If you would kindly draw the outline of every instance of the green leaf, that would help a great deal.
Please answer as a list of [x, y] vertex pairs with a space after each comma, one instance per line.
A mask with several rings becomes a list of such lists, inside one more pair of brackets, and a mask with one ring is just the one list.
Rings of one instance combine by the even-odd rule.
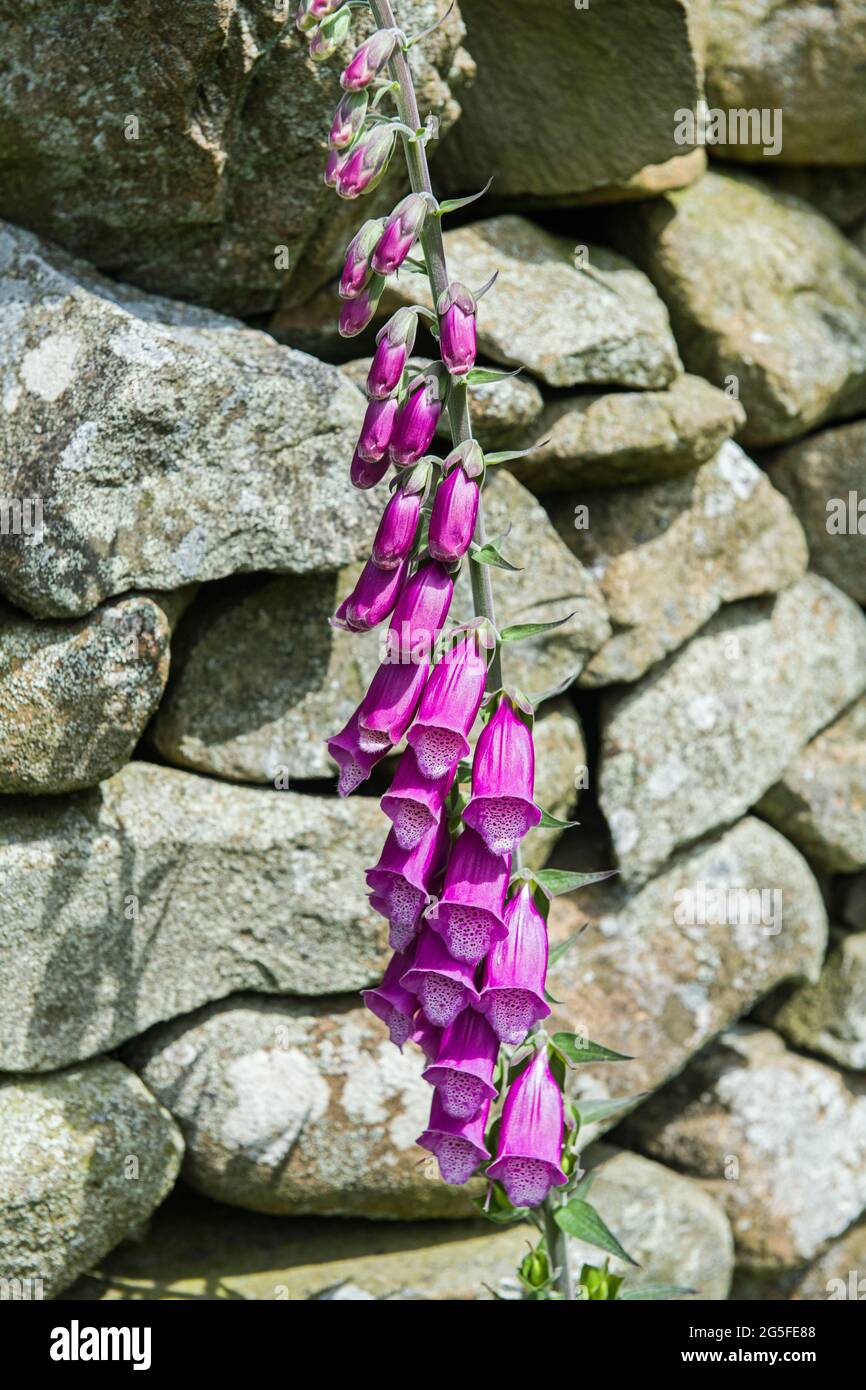
[[548, 896], [553, 897], [576, 891], [591, 884], [605, 880], [616, 874], [618, 870], [599, 871], [594, 873], [582, 873], [563, 870], [538, 870], [534, 875], [535, 880]]
[[563, 942], [552, 949], [549, 954], [548, 966], [549, 970], [553, 968], [566, 953], [577, 941], [587, 928], [585, 924], [571, 935]]
[[427, 275], [427, 267], [426, 262], [418, 259], [409, 255], [402, 263], [402, 267], [420, 274]]
[[542, 808], [537, 808], [541, 810], [541, 819], [539, 823], [539, 828], [564, 829], [571, 828], [580, 824], [576, 821], [564, 821], [554, 816]]
[[474, 194], [454, 199], [447, 199], [441, 202], [433, 215], [441, 217], [441, 216], [461, 209], [470, 205], [484, 196], [489, 189], [493, 181], [492, 176], [482, 190]]
[[503, 556], [499, 548], [499, 538], [495, 538], [482, 546], [472, 545], [470, 549], [470, 556], [475, 563], [495, 566], [513, 572], [519, 572], [521, 567], [514, 565]]
[[560, 1032], [553, 1035], [551, 1042], [554, 1048], [561, 1053], [570, 1062], [574, 1064], [602, 1061], [628, 1061], [634, 1059], [626, 1055], [618, 1053], [588, 1039], [582, 1039], [576, 1033]]
[[514, 625], [501, 630], [500, 637], [502, 642], [514, 642], [528, 639], [556, 629], [569, 622], [574, 616], [574, 611], [564, 618], [546, 623], [530, 623]]
[[554, 1214], [556, 1223], [566, 1234], [615, 1255], [635, 1267], [639, 1267], [638, 1263], [628, 1254], [607, 1227], [595, 1209], [587, 1202], [580, 1198], [572, 1198], [567, 1205], [558, 1209]]
[[582, 1126], [599, 1122], [609, 1118], [633, 1107], [645, 1098], [650, 1093], [642, 1093], [634, 1096], [612, 1099], [582, 1100], [575, 1102]]
[[535, 710], [545, 701], [552, 699], [568, 690], [578, 678], [583, 668], [581, 666], [559, 683], [535, 695], [529, 695], [529, 699]]
[[647, 1285], [642, 1287], [627, 1289], [617, 1295], [617, 1301], [667, 1300], [696, 1294], [696, 1290], [681, 1286], [658, 1285], [654, 1286]]
[[506, 371], [498, 369], [482, 367], [472, 367], [463, 379], [468, 386], [474, 386], [500, 382], [511, 378], [522, 373], [522, 367], [511, 371]]
[[485, 463], [491, 465], [503, 464], [518, 459], [526, 457], [539, 449], [550, 441], [544, 440], [531, 446], [517, 450], [503, 450], [485, 454]]

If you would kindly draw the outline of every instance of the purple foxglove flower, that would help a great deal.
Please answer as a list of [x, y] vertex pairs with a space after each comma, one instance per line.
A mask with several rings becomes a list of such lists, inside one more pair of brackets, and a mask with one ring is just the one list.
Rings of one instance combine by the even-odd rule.
[[393, 569], [408, 558], [414, 545], [424, 492], [398, 487], [393, 493], [384, 510], [372, 547], [372, 559], [382, 569]]
[[419, 772], [415, 755], [411, 748], [407, 748], [400, 759], [389, 790], [381, 799], [382, 810], [391, 819], [398, 844], [410, 850], [433, 825], [439, 824], [446, 799], [454, 779], [454, 769], [450, 769], [440, 778], [433, 780], [423, 777]]
[[493, 1078], [500, 1047], [499, 1040], [486, 1020], [472, 1008], [462, 1011], [443, 1034], [435, 1062], [424, 1071], [424, 1079], [434, 1086], [445, 1113], [454, 1118], [473, 1119], [483, 1103], [492, 1101], [496, 1094]]
[[387, 659], [398, 663], [415, 662], [429, 657], [447, 617], [453, 594], [453, 579], [443, 567], [434, 561], [427, 561], [408, 579], [395, 606], [388, 634]]
[[465, 829], [455, 843], [446, 869], [444, 887], [440, 897], [427, 914], [429, 925], [441, 935], [451, 955], [474, 966], [508, 932], [502, 916], [510, 872], [510, 857], [493, 854], [474, 830]]
[[336, 190], [340, 197], [351, 200], [376, 187], [384, 175], [393, 152], [396, 136], [394, 128], [387, 125], [376, 125], [360, 136], [346, 154], [340, 165], [337, 175]]
[[438, 486], [435, 496], [430, 520], [428, 546], [433, 558], [448, 565], [462, 558], [469, 546], [474, 532], [479, 504], [479, 484], [473, 479], [468, 477], [463, 467], [459, 465], [450, 471]]
[[412, 1038], [415, 1028], [414, 1018], [417, 1005], [416, 997], [401, 986], [399, 980], [411, 962], [411, 954], [394, 953], [389, 962], [380, 985], [375, 988], [361, 991], [365, 1006], [388, 1026], [390, 1039], [401, 1051], [405, 1043]]
[[473, 761], [472, 796], [463, 814], [464, 822], [477, 831], [492, 853], [509, 856], [528, 830], [540, 822], [541, 813], [534, 803], [534, 751], [531, 731], [516, 712], [509, 698], [503, 697], [494, 713], [480, 734]]
[[377, 335], [377, 347], [367, 377], [366, 388], [368, 396], [375, 399], [384, 399], [391, 395], [399, 385], [405, 366], [414, 346], [417, 329], [417, 313], [410, 308], [399, 309]]
[[329, 147], [333, 150], [345, 150], [351, 145], [363, 127], [368, 107], [368, 96], [366, 92], [345, 92], [336, 109], [329, 135]]
[[415, 752], [420, 772], [425, 778], [436, 779], [455, 769], [458, 761], [471, 751], [467, 736], [474, 723], [482, 701], [487, 675], [487, 664], [480, 652], [476, 632], [471, 632], [443, 654], [433, 671], [423, 694], [417, 718], [408, 734], [408, 742]]
[[390, 447], [392, 461], [400, 467], [416, 461], [427, 452], [434, 435], [443, 408], [442, 385], [439, 375], [435, 372], [426, 372], [413, 383], [410, 393], [401, 408], [396, 421]]
[[323, 62], [332, 55], [348, 35], [351, 18], [351, 12], [347, 6], [335, 13], [329, 13], [329, 17], [324, 18], [309, 38], [309, 55], [316, 62]]
[[566, 1184], [567, 1178], [561, 1166], [563, 1131], [563, 1104], [561, 1092], [550, 1070], [545, 1049], [541, 1049], [510, 1088], [504, 1106], [499, 1137], [497, 1158], [486, 1172], [490, 1178], [501, 1182], [510, 1201], [517, 1207], [533, 1207], [543, 1202], [550, 1188]]
[[387, 219], [382, 236], [376, 248], [372, 259], [373, 269], [378, 273], [385, 276], [394, 274], [406, 259], [421, 231], [430, 203], [429, 198], [425, 194], [411, 193], [398, 204]]
[[424, 1054], [428, 1062], [433, 1062], [438, 1052], [443, 1030], [433, 1024], [427, 1019], [422, 1010], [419, 1009], [414, 1018], [414, 1026], [411, 1041], [417, 1045]]
[[466, 962], [455, 960], [449, 953], [442, 938], [428, 926], [422, 926], [415, 957], [411, 967], [401, 978], [400, 984], [418, 997], [420, 1006], [429, 1022], [438, 1027], [447, 1027], [465, 1007], [477, 1004], [478, 994], [474, 984], [474, 968]]
[[324, 19], [333, 13], [344, 0], [301, 0], [296, 17], [296, 27], [302, 32], [307, 32], [313, 29]]
[[340, 78], [341, 86], [347, 91], [358, 91], [370, 85], [391, 58], [400, 35], [396, 29], [379, 29], [359, 46]]
[[372, 769], [388, 750], [385, 748], [373, 754], [363, 751], [360, 745], [359, 714], [357, 710], [342, 731], [328, 740], [327, 747], [330, 755], [339, 767], [338, 793], [342, 798], [352, 794], [362, 782], [368, 779]]
[[[392, 831], [388, 836], [377, 864], [366, 872], [367, 885], [371, 890], [370, 901], [375, 910], [388, 919], [390, 928], [390, 944], [396, 951], [405, 951], [412, 943], [420, 927], [423, 910], [430, 899], [432, 887], [437, 883], [447, 854], [448, 842], [447, 826], [433, 826], [411, 851], [400, 847]], [[400, 979], [404, 987], [414, 994], [403, 978], [417, 960], [417, 955], [413, 958], [407, 956]]]
[[364, 752], [375, 753], [381, 746], [387, 749], [399, 743], [411, 723], [429, 672], [429, 656], [413, 662], [405, 663], [383, 662], [379, 667], [359, 707], [359, 743]]
[[405, 581], [407, 564], [400, 566], [395, 570], [382, 570], [369, 559], [351, 593], [341, 604], [330, 623], [334, 626], [354, 631], [368, 631], [377, 625], [393, 610]]
[[344, 299], [354, 299], [358, 297], [371, 279], [371, 257], [382, 233], [383, 219], [371, 219], [364, 223], [347, 247], [344, 264], [339, 285], [339, 294]]
[[382, 278], [374, 275], [354, 298], [344, 300], [341, 306], [338, 323], [338, 331], [342, 337], [354, 337], [361, 333], [372, 321], [377, 309], [384, 285]]
[[360, 489], [367, 490], [379, 483], [391, 466], [389, 457], [387, 453], [380, 459], [372, 462], [364, 459], [356, 449], [350, 465], [350, 479], [353, 486]]
[[361, 458], [372, 463], [380, 460], [387, 455], [397, 413], [397, 403], [395, 399], [372, 401], [368, 404], [356, 448]]
[[477, 349], [476, 340], [476, 316], [477, 306], [474, 296], [463, 286], [455, 282], [450, 285], [440, 298], [437, 307], [440, 318], [440, 348], [442, 359], [451, 374], [456, 375], [465, 375], [475, 363]]
[[532, 1025], [552, 1012], [544, 997], [548, 958], [548, 938], [546, 924], [534, 901], [531, 885], [525, 884], [506, 904], [504, 919], [508, 933], [504, 939], [496, 943], [486, 957], [479, 1009], [485, 1015], [498, 1038], [505, 1044], [520, 1045]]
[[480, 1163], [490, 1156], [483, 1140], [490, 1107], [490, 1101], [483, 1103], [475, 1116], [470, 1120], [454, 1118], [447, 1113], [439, 1099], [438, 1092], [434, 1092], [427, 1129], [417, 1138], [418, 1145], [432, 1152], [437, 1159], [440, 1175], [444, 1182], [455, 1185], [462, 1185], [470, 1179]]

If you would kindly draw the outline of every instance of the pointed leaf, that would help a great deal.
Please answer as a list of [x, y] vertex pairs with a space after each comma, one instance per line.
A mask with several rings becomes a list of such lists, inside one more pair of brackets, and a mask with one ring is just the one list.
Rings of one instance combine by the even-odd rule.
[[502, 642], [515, 642], [535, 637], [556, 629], [569, 622], [575, 616], [573, 612], [561, 619], [545, 623], [534, 623], [518, 624], [502, 629], [500, 636]]
[[587, 1202], [580, 1198], [572, 1198], [567, 1205], [558, 1209], [555, 1213], [556, 1224], [568, 1235], [604, 1250], [638, 1268], [638, 1263], [625, 1251], [617, 1239], [609, 1230], [595, 1209]]
[[548, 969], [552, 969], [586, 930], [588, 924], [586, 923], [571, 935], [563, 942], [552, 948], [549, 954]]
[[643, 1100], [650, 1093], [641, 1093], [633, 1096], [613, 1099], [580, 1100], [575, 1103], [582, 1126], [600, 1122], [631, 1108]]
[[566, 1032], [558, 1032], [551, 1039], [552, 1045], [573, 1064], [601, 1061], [625, 1061], [634, 1060], [629, 1056], [618, 1053], [588, 1039], [583, 1039], [577, 1034]]
[[539, 693], [528, 697], [536, 711], [543, 702], [554, 698], [568, 690], [578, 678], [583, 668], [582, 666], [577, 668], [561, 682]]
[[482, 190], [474, 194], [458, 198], [443, 200], [433, 214], [439, 216], [459, 210], [470, 205], [484, 196], [488, 191], [493, 181], [492, 176]]
[[533, 878], [549, 897], [553, 897], [576, 891], [591, 884], [605, 880], [617, 874], [618, 870], [599, 871], [594, 873], [582, 873], [563, 870], [550, 869], [536, 871]]
[[554, 816], [542, 808], [536, 808], [541, 810], [541, 819], [539, 823], [539, 828], [566, 829], [579, 825], [578, 821], [564, 821]]
[[498, 369], [482, 367], [472, 367], [463, 379], [467, 385], [472, 386], [501, 382], [521, 374], [523, 368], [519, 368], [512, 371], [506, 371]]
[[503, 450], [485, 454], [485, 462], [490, 465], [502, 464], [507, 462], [526, 457], [550, 442], [546, 439], [531, 446], [517, 450]]
[[480, 564], [495, 566], [513, 572], [520, 572], [521, 567], [514, 565], [503, 556], [499, 548], [497, 539], [486, 542], [483, 546], [471, 545], [470, 554], [473, 561]]

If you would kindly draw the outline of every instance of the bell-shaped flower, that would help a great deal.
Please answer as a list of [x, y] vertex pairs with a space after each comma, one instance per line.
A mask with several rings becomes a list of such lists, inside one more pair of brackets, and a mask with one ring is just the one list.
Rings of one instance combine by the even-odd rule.
[[362, 749], [359, 725], [359, 711], [356, 710], [344, 728], [327, 741], [328, 752], [339, 768], [338, 792], [341, 797], [349, 796], [365, 781], [369, 778], [372, 769], [388, 750], [387, 746], [372, 754]]
[[[429, 1021], [421, 1009], [418, 1009], [414, 1017], [411, 1041], [420, 1048], [428, 1062], [433, 1062], [438, 1052], [443, 1030]], [[417, 997], [415, 1001], [417, 1006]]]
[[395, 207], [386, 221], [384, 230], [373, 255], [373, 270], [384, 276], [394, 274], [406, 259], [420, 233], [430, 206], [430, 199], [427, 194], [411, 193]]
[[343, 600], [331, 621], [331, 625], [353, 631], [367, 631], [375, 627], [391, 613], [395, 606], [404, 584], [408, 567], [406, 563], [390, 570], [378, 568], [371, 559], [367, 561], [351, 593]]
[[484, 1017], [473, 1009], [464, 1009], [443, 1033], [435, 1061], [423, 1073], [424, 1079], [434, 1086], [445, 1112], [454, 1118], [469, 1119], [474, 1117], [483, 1103], [493, 1100], [496, 1094], [493, 1079], [500, 1047], [499, 1040]]
[[467, 736], [475, 722], [483, 698], [487, 673], [487, 662], [481, 654], [477, 632], [471, 631], [445, 651], [434, 668], [423, 694], [417, 717], [408, 734], [408, 742], [415, 752], [420, 772], [426, 778], [437, 780], [455, 769], [459, 760], [468, 754], [470, 746]]
[[341, 305], [338, 322], [338, 331], [342, 337], [354, 337], [364, 331], [374, 318], [385, 283], [381, 277], [373, 275], [367, 283], [354, 298], [345, 299]]
[[[392, 831], [388, 836], [377, 864], [366, 872], [367, 885], [371, 889], [370, 900], [372, 907], [388, 920], [390, 928], [390, 944], [396, 951], [405, 951], [412, 943], [421, 925], [422, 913], [439, 881], [448, 849], [447, 825], [434, 826], [409, 852], [399, 845]], [[414, 963], [407, 957], [404, 966], [403, 976]], [[408, 987], [401, 975], [403, 986]]]
[[401, 1051], [406, 1042], [413, 1039], [415, 1028], [414, 1018], [417, 1007], [417, 999], [398, 982], [411, 962], [411, 953], [395, 953], [388, 963], [382, 981], [376, 988], [362, 991], [364, 1005], [388, 1026], [390, 1039]]
[[504, 696], [480, 734], [473, 759], [472, 796], [463, 814], [464, 821], [478, 832], [492, 852], [499, 855], [510, 855], [530, 828], [538, 824], [542, 814], [534, 803], [534, 750], [531, 730], [518, 715], [510, 698]]
[[446, 800], [454, 780], [454, 768], [435, 781], [420, 775], [414, 751], [408, 747], [400, 759], [389, 790], [381, 799], [381, 808], [392, 822], [398, 844], [410, 850], [432, 826], [440, 822]]
[[453, 594], [453, 579], [444, 567], [433, 561], [428, 561], [419, 567], [407, 581], [396, 604], [388, 633], [387, 659], [398, 663], [415, 662], [430, 655], [447, 617]]
[[409, 557], [414, 546], [424, 493], [423, 488], [419, 489], [412, 486], [401, 485], [394, 490], [385, 508], [372, 545], [372, 558], [380, 568], [393, 569]]
[[366, 490], [375, 486], [385, 475], [391, 467], [390, 459], [387, 453], [378, 460], [372, 461], [364, 459], [356, 449], [350, 465], [350, 478], [352, 485], [357, 488]]
[[461, 559], [468, 549], [475, 529], [479, 505], [479, 486], [476, 480], [468, 476], [463, 466], [459, 464], [448, 471], [436, 490], [430, 519], [428, 545], [431, 556], [443, 563], [452, 564]]
[[488, 1177], [501, 1182], [511, 1203], [517, 1207], [534, 1207], [544, 1201], [551, 1187], [566, 1184], [567, 1177], [561, 1166], [563, 1134], [563, 1104], [562, 1095], [548, 1064], [546, 1049], [542, 1047], [509, 1089], [504, 1105], [499, 1134], [497, 1158], [487, 1171]]
[[550, 1014], [550, 1008], [545, 999], [545, 985], [549, 950], [546, 924], [535, 903], [531, 886], [525, 883], [507, 904], [503, 915], [508, 935], [494, 945], [485, 960], [479, 1010], [485, 1014], [498, 1039], [509, 1045], [520, 1045], [533, 1025]]
[[347, 247], [339, 284], [339, 293], [342, 299], [356, 299], [367, 285], [372, 276], [371, 257], [381, 236], [384, 223], [382, 219], [369, 219], [360, 229], [352, 239]]
[[455, 960], [449, 953], [442, 938], [428, 926], [422, 925], [415, 957], [412, 965], [401, 978], [401, 984], [417, 997], [424, 1014], [433, 1025], [444, 1028], [448, 1026], [465, 1007], [477, 1004], [478, 994], [474, 984], [474, 967], [463, 961]]
[[387, 455], [389, 443], [393, 432], [397, 411], [397, 403], [395, 399], [369, 401], [367, 407], [356, 447], [361, 458], [369, 462], [377, 462]]
[[472, 1177], [479, 1164], [489, 1157], [484, 1138], [490, 1107], [490, 1101], [484, 1102], [472, 1120], [454, 1118], [447, 1113], [439, 1098], [438, 1092], [434, 1092], [428, 1126], [416, 1141], [420, 1147], [427, 1149], [435, 1155], [442, 1181], [455, 1185], [462, 1185]]
[[429, 657], [403, 663], [386, 661], [380, 664], [359, 707], [359, 743], [364, 752], [373, 753], [383, 747], [387, 749], [399, 743], [411, 723], [429, 672]]
[[390, 446], [392, 461], [399, 466], [404, 466], [417, 460], [427, 452], [435, 433], [443, 407], [443, 387], [440, 375], [435, 370], [424, 373], [413, 382], [409, 393], [398, 414]]
[[377, 346], [367, 375], [366, 388], [368, 396], [374, 399], [387, 399], [399, 386], [408, 359], [413, 349], [417, 330], [417, 312], [410, 308], [403, 308], [397, 311], [377, 335]]
[[429, 925], [442, 936], [449, 952], [455, 959], [475, 965], [507, 931], [502, 915], [510, 872], [510, 858], [492, 853], [475, 831], [466, 828], [456, 840], [447, 865], [442, 894], [426, 915]]
[[477, 307], [475, 298], [465, 286], [454, 281], [440, 297], [436, 307], [440, 317], [440, 350], [443, 361], [452, 375], [465, 375], [474, 365], [477, 353], [476, 330], [476, 319]]
[[368, 95], [366, 91], [346, 92], [337, 106], [329, 134], [329, 147], [333, 150], [344, 150], [349, 147], [362, 130], [368, 109]]
[[399, 40], [399, 32], [395, 29], [378, 29], [359, 46], [340, 78], [341, 86], [347, 91], [358, 91], [370, 85], [389, 61]]
[[387, 125], [376, 125], [359, 136], [344, 157], [337, 172], [336, 190], [340, 197], [351, 200], [375, 188], [385, 174], [393, 152], [396, 135], [394, 128]]

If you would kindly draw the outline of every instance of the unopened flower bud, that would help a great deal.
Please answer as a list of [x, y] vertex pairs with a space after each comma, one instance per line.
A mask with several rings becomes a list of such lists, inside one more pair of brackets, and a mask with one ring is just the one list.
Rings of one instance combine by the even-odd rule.
[[446, 564], [452, 564], [461, 559], [469, 547], [475, 528], [479, 504], [480, 491], [478, 483], [467, 475], [461, 464], [450, 470], [437, 489], [430, 520], [428, 544], [431, 556]]
[[440, 349], [443, 361], [452, 375], [465, 375], [475, 363], [477, 350], [476, 335], [476, 301], [470, 291], [455, 281], [441, 295], [437, 305], [440, 321]]
[[316, 62], [326, 61], [332, 55], [348, 35], [351, 21], [351, 11], [347, 5], [322, 22], [312, 35], [309, 45], [309, 56]]
[[344, 0], [300, 0], [296, 18], [296, 27], [302, 32], [308, 32], [315, 28], [322, 20], [327, 18], [342, 4]]
[[388, 569], [395, 568], [409, 556], [414, 545], [423, 497], [423, 491], [414, 491], [405, 487], [397, 487], [384, 510], [372, 547], [372, 559], [381, 568]]
[[363, 126], [368, 106], [368, 97], [366, 92], [347, 92], [343, 96], [336, 109], [329, 135], [329, 147], [333, 150], [343, 150], [348, 148], [359, 134]]
[[361, 135], [347, 153], [340, 165], [337, 173], [336, 190], [342, 198], [351, 200], [375, 188], [384, 175], [393, 152], [396, 135], [394, 128], [389, 125], [378, 125]]
[[341, 307], [338, 326], [340, 335], [344, 337], [358, 336], [370, 323], [375, 315], [385, 282], [381, 277], [373, 276], [355, 298], [345, 300]]
[[397, 417], [391, 443], [391, 459], [398, 467], [414, 462], [427, 452], [434, 435], [443, 408], [442, 385], [439, 374], [434, 370], [423, 374], [413, 386]]
[[364, 459], [356, 449], [350, 465], [350, 479], [353, 486], [359, 489], [366, 490], [375, 486], [384, 476], [390, 468], [390, 460], [387, 453], [378, 460], [372, 461]]
[[398, 310], [377, 335], [377, 347], [368, 374], [366, 384], [367, 395], [381, 400], [392, 394], [399, 384], [408, 359], [414, 347], [417, 328], [417, 313], [408, 307]]
[[384, 401], [374, 400], [368, 404], [357, 445], [357, 452], [361, 458], [369, 462], [374, 462], [386, 457], [393, 433], [397, 410], [397, 401], [393, 397]]
[[373, 269], [384, 276], [395, 273], [407, 257], [421, 230], [429, 207], [429, 199], [425, 194], [411, 193], [398, 204], [387, 219], [382, 236], [373, 258]]
[[368, 86], [385, 66], [393, 54], [399, 35], [396, 29], [379, 29], [359, 46], [350, 62], [341, 75], [341, 86], [348, 91], [358, 91]]
[[373, 219], [364, 223], [348, 245], [339, 284], [339, 293], [342, 299], [356, 299], [372, 277], [371, 258], [381, 236], [384, 224], [383, 219]]

